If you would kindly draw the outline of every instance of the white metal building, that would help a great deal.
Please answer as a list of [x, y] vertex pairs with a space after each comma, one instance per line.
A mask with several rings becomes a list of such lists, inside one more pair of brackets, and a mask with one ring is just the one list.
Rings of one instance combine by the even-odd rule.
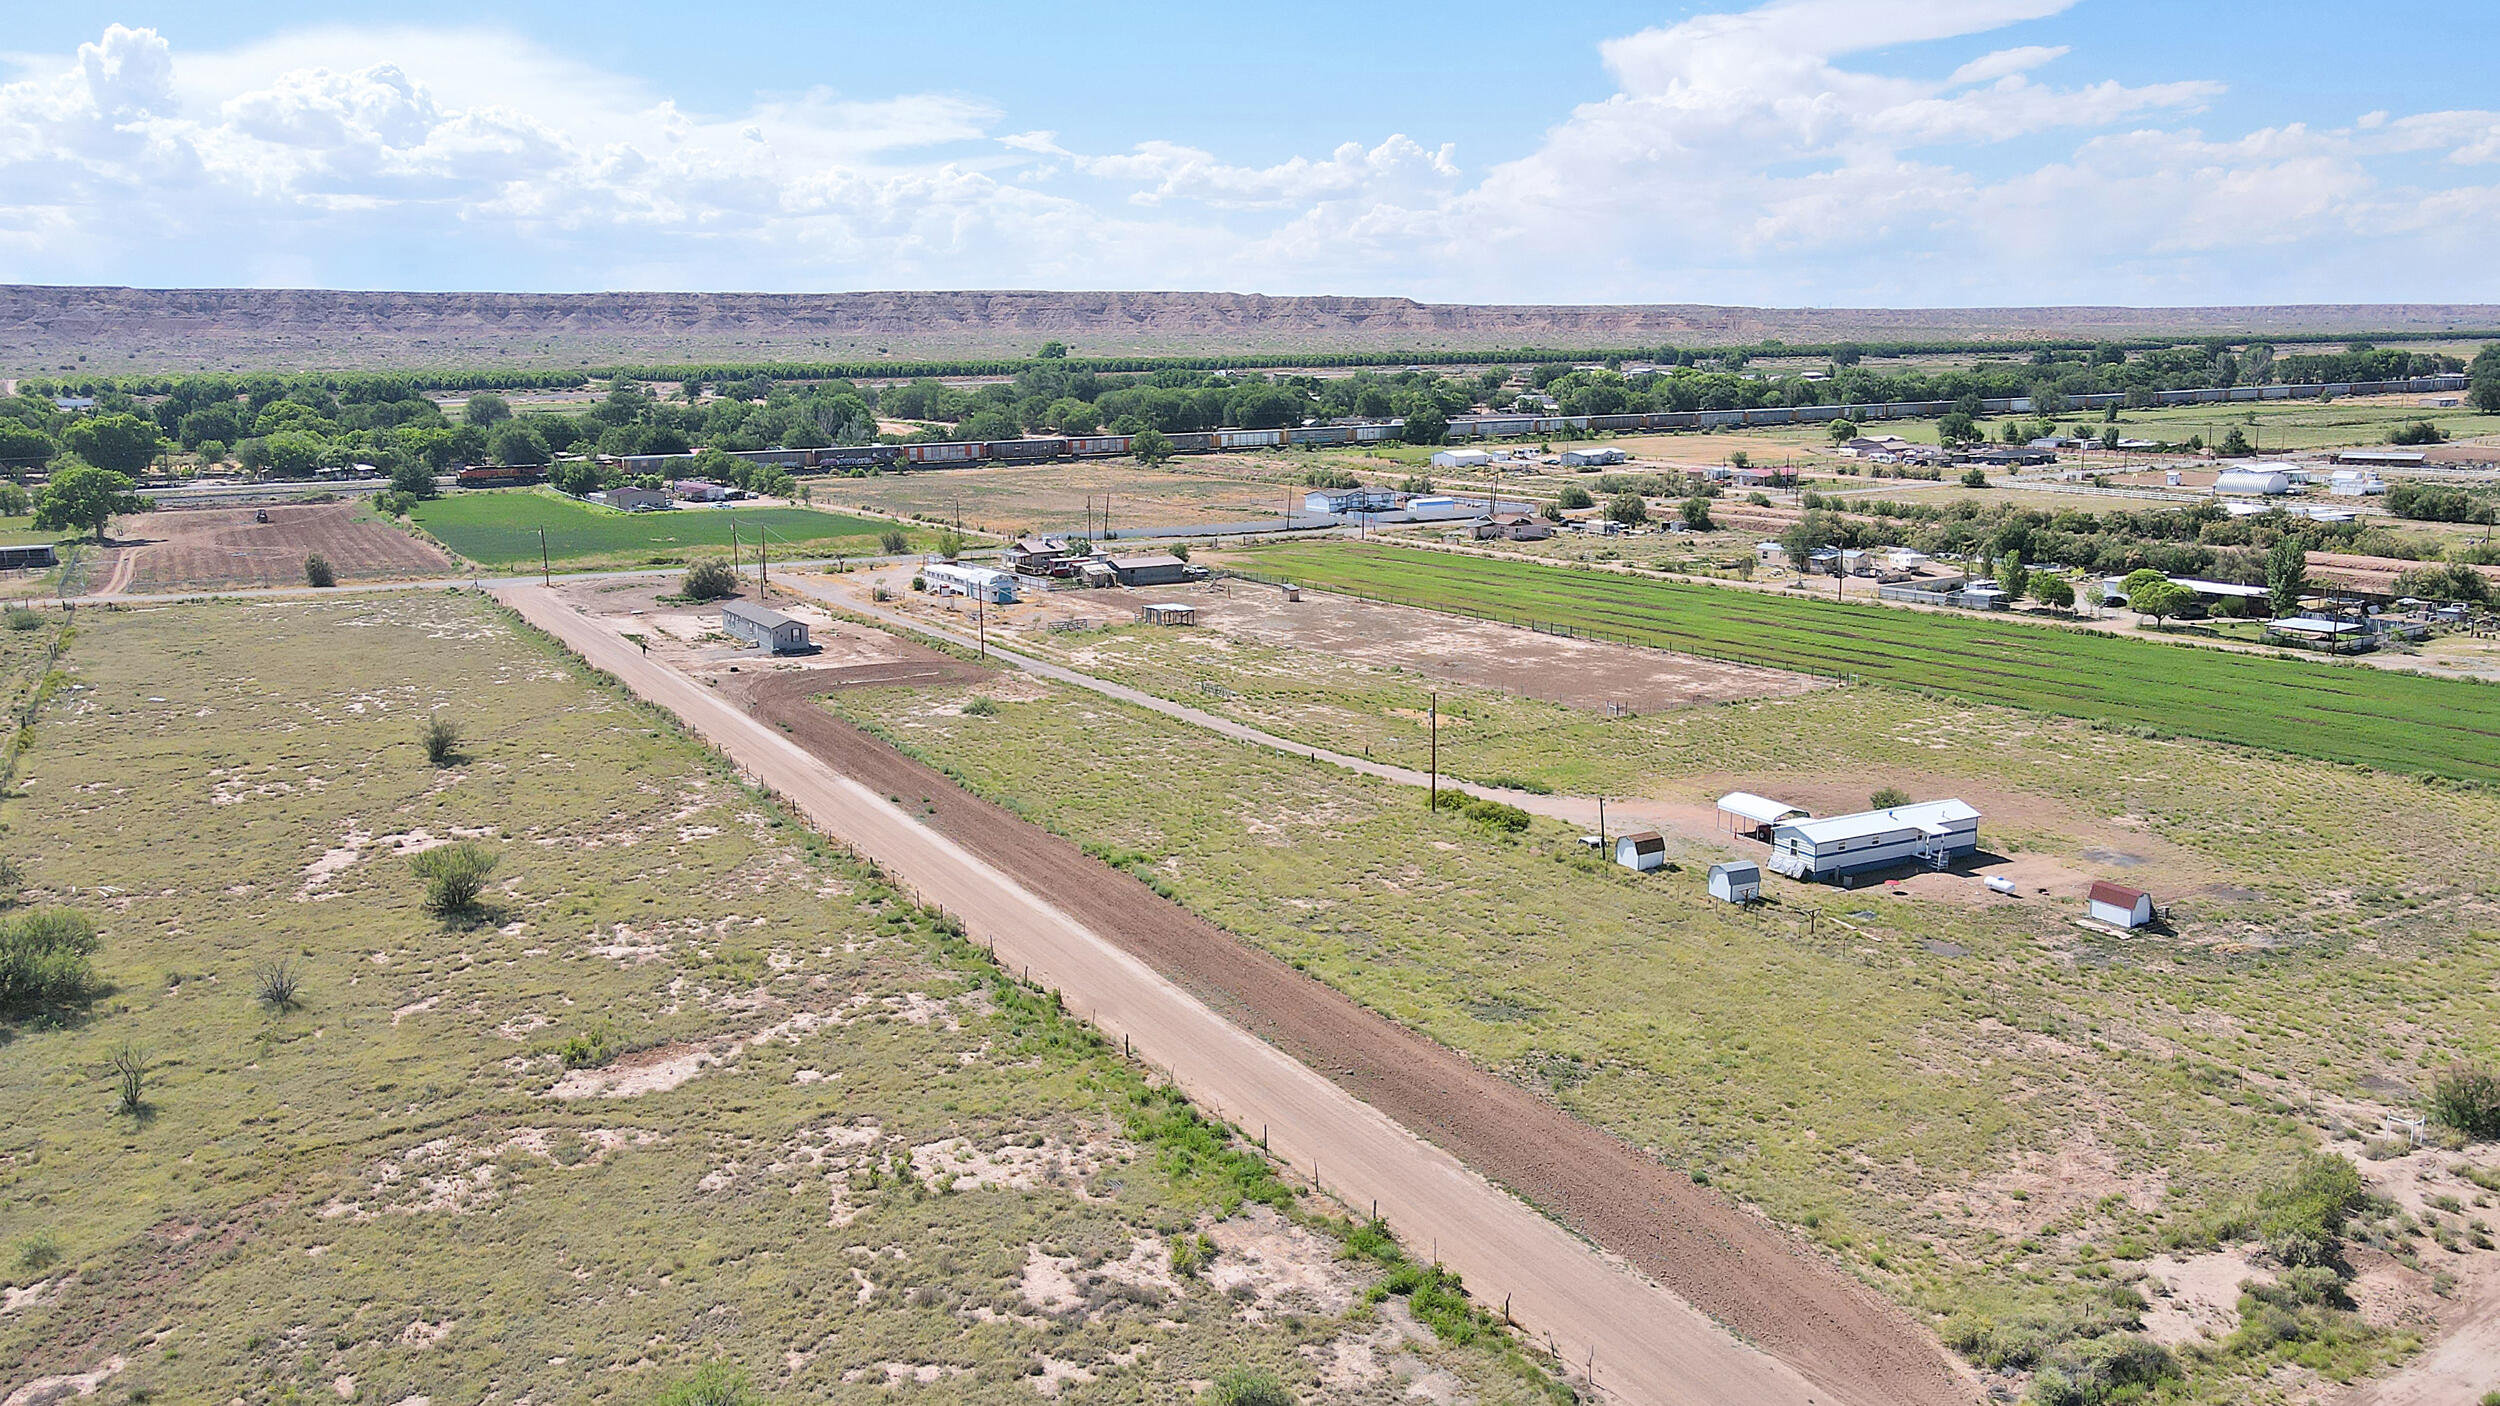
[[941, 595], [960, 595], [996, 604], [1013, 603], [1017, 598], [1016, 580], [1011, 573], [989, 568], [950, 563], [936, 563], [924, 567], [920, 572], [931, 593]]
[[2227, 469], [2219, 473], [2213, 487], [2215, 494], [2245, 496], [2279, 496], [2291, 492], [2293, 480], [2288, 466], [2279, 464], [2253, 464]]
[[2105, 881], [2095, 881], [2090, 886], [2087, 897], [2087, 913], [2091, 920], [2130, 930], [2153, 922], [2154, 906], [2151, 897], [2146, 892]]
[[1431, 465], [1436, 468], [1478, 468], [1490, 465], [1494, 457], [1486, 451], [1475, 449], [1452, 449], [1437, 452], [1431, 456]]
[[747, 643], [777, 654], [806, 652], [810, 647], [809, 628], [806, 622], [766, 607], [741, 600], [730, 600], [722, 604], [722, 623], [724, 632]]
[[1559, 456], [1560, 466], [1576, 468], [1591, 466], [1604, 466], [1625, 463], [1629, 456], [1622, 449], [1610, 447], [1565, 450]]
[[1958, 799], [1947, 799], [1834, 817], [1790, 819], [1773, 826], [1771, 870], [1802, 880], [1836, 880], [1856, 873], [1915, 864], [1942, 869], [1957, 856], [1977, 851], [1979, 811]]
[[1711, 865], [1708, 878], [1709, 893], [1714, 899], [1740, 904], [1759, 900], [1762, 879], [1760, 867], [1751, 861], [1734, 861]]
[[1662, 835], [1655, 831], [1637, 831], [1618, 836], [1614, 846], [1614, 862], [1621, 866], [1638, 871], [1649, 871], [1662, 868], [1666, 861], [1666, 843]]

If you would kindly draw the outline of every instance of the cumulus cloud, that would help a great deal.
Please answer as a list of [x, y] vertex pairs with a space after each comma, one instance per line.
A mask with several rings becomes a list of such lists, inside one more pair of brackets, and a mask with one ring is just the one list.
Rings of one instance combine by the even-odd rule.
[[[1777, 0], [1613, 38], [1599, 47], [1608, 85], [1561, 111], [1524, 156], [1470, 172], [1453, 143], [1406, 131], [1259, 162], [1156, 131], [1092, 152], [974, 96], [808, 89], [713, 112], [498, 28], [311, 26], [220, 51], [178, 53], [155, 31], [114, 25], [73, 53], [17, 61], [18, 81], [0, 85], [0, 249], [15, 277], [60, 281], [318, 282], [357, 286], [653, 287], [1142, 286], [1397, 293], [1452, 299], [1861, 303], [2270, 300], [2491, 295], [2463, 252], [2500, 203], [2483, 170], [2500, 162], [2500, 113], [2446, 110], [2213, 134], [2200, 129], [2225, 89], [2209, 79], [2131, 85], [2123, 74], [2076, 74], [2068, 47], [2033, 41], [2081, 0]], [[1920, 45], [1976, 40], [1999, 45], [1956, 65], [1921, 63]], [[2434, 290], [2403, 281], [2425, 269], [2470, 282]]]

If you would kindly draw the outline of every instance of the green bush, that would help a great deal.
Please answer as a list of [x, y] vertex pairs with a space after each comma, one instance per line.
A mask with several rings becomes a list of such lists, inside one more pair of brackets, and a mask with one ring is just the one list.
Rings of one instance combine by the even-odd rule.
[[100, 945], [92, 923], [82, 912], [63, 908], [43, 908], [0, 922], [0, 1006], [12, 1007], [78, 1000], [90, 994], [95, 986], [91, 958]]
[[557, 1054], [567, 1070], [591, 1068], [607, 1064], [623, 1052], [621, 1042], [610, 1027], [600, 1024], [587, 1031], [567, 1037], [557, 1048]]
[[728, 563], [713, 558], [695, 564], [686, 571], [681, 583], [681, 594], [687, 599], [699, 601], [716, 600], [736, 595], [740, 588], [739, 577]]
[[334, 567], [322, 554], [314, 553], [305, 558], [303, 568], [308, 585], [318, 588], [327, 588], [335, 586], [337, 577]]
[[2500, 1077], [2477, 1062], [2458, 1060], [2432, 1079], [2427, 1107], [2433, 1119], [2467, 1137], [2476, 1140], [2500, 1138]]
[[902, 529], [890, 528], [879, 533], [879, 545], [884, 554], [890, 556], [900, 556], [908, 550], [908, 536]]
[[1909, 804], [1911, 799], [1906, 792], [1898, 787], [1888, 785], [1877, 790], [1870, 795], [1870, 810], [1885, 810]]
[[448, 916], [470, 912], [475, 908], [486, 881], [499, 862], [496, 854], [475, 842], [464, 842], [425, 851], [411, 858], [411, 871], [427, 883], [425, 907], [436, 914]]
[[712, 1363], [649, 1399], [651, 1406], [763, 1406], [764, 1400], [745, 1372], [723, 1363]]
[[1249, 1369], [1235, 1369], [1226, 1372], [1217, 1378], [1206, 1399], [1214, 1406], [1296, 1406], [1297, 1398], [1278, 1378], [1264, 1371]]
[[22, 606], [11, 606], [6, 613], [6, 625], [9, 630], [21, 632], [41, 629], [45, 623], [43, 615], [38, 611]]
[[459, 729], [455, 722], [438, 714], [432, 714], [421, 724], [419, 740], [430, 764], [439, 768], [446, 766], [459, 759], [458, 747]]
[[1530, 816], [1525, 810], [1505, 803], [1471, 796], [1457, 790], [1443, 790], [1434, 797], [1434, 804], [1438, 809], [1457, 812], [1465, 818], [1499, 832], [1517, 834], [1529, 828]]
[[2141, 1399], [2145, 1389], [2160, 1381], [2178, 1375], [2178, 1366], [2165, 1347], [2136, 1334], [2119, 1334], [2088, 1340], [2061, 1352], [2034, 1379], [2030, 1398], [2041, 1406], [2097, 1406], [2101, 1403]]

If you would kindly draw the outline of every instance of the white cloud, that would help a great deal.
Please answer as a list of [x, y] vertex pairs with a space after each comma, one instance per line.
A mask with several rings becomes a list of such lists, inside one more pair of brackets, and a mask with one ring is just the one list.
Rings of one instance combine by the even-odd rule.
[[[0, 86], [0, 251], [16, 278], [203, 283], [281, 279], [365, 286], [747, 287], [1048, 286], [1391, 292], [1449, 299], [1858, 303], [2294, 300], [2430, 296], [2416, 278], [2461, 278], [2440, 297], [2493, 295], [2465, 251], [2500, 206], [2500, 190], [2467, 179], [2500, 159], [2500, 113], [2368, 114], [2343, 127], [2288, 124], [2232, 136], [2195, 129], [2225, 91], [2213, 80], [2131, 84], [2122, 75], [2074, 74], [2067, 46], [2034, 41], [2080, 0], [1776, 0], [1607, 40], [1599, 54], [1613, 85], [1563, 112], [1526, 155], [1470, 174], [1453, 144], [1407, 133], [1259, 162], [1152, 131], [1116, 151], [1081, 151], [1033, 118], [960, 93], [775, 92], [719, 112], [496, 28], [313, 26], [222, 51], [176, 53], [158, 33], [116, 25], [72, 55], [6, 57], [18, 79]], [[1918, 76], [1916, 45], [2001, 35], [2006, 43], [1935, 78]]]

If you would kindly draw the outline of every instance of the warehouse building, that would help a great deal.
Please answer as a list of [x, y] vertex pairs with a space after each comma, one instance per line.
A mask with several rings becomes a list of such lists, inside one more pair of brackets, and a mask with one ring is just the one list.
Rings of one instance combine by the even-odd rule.
[[740, 600], [732, 600], [722, 603], [722, 624], [724, 632], [746, 643], [776, 654], [802, 653], [811, 650], [809, 627], [805, 622], [766, 607]]
[[1957, 798], [1839, 816], [1787, 820], [1773, 826], [1771, 870], [1806, 881], [1840, 881], [1875, 870], [1916, 865], [1939, 869], [1977, 850], [1979, 811]]
[[2293, 482], [2288, 464], [2253, 464], [2249, 466], [2227, 469], [2218, 474], [2212, 490], [2219, 495], [2248, 496], [2280, 496], [2291, 492]]
[[1433, 467], [1445, 469], [1460, 468], [1481, 468], [1491, 465], [1494, 456], [1485, 451], [1476, 449], [1453, 449], [1440, 451], [1433, 454], [1430, 461]]

